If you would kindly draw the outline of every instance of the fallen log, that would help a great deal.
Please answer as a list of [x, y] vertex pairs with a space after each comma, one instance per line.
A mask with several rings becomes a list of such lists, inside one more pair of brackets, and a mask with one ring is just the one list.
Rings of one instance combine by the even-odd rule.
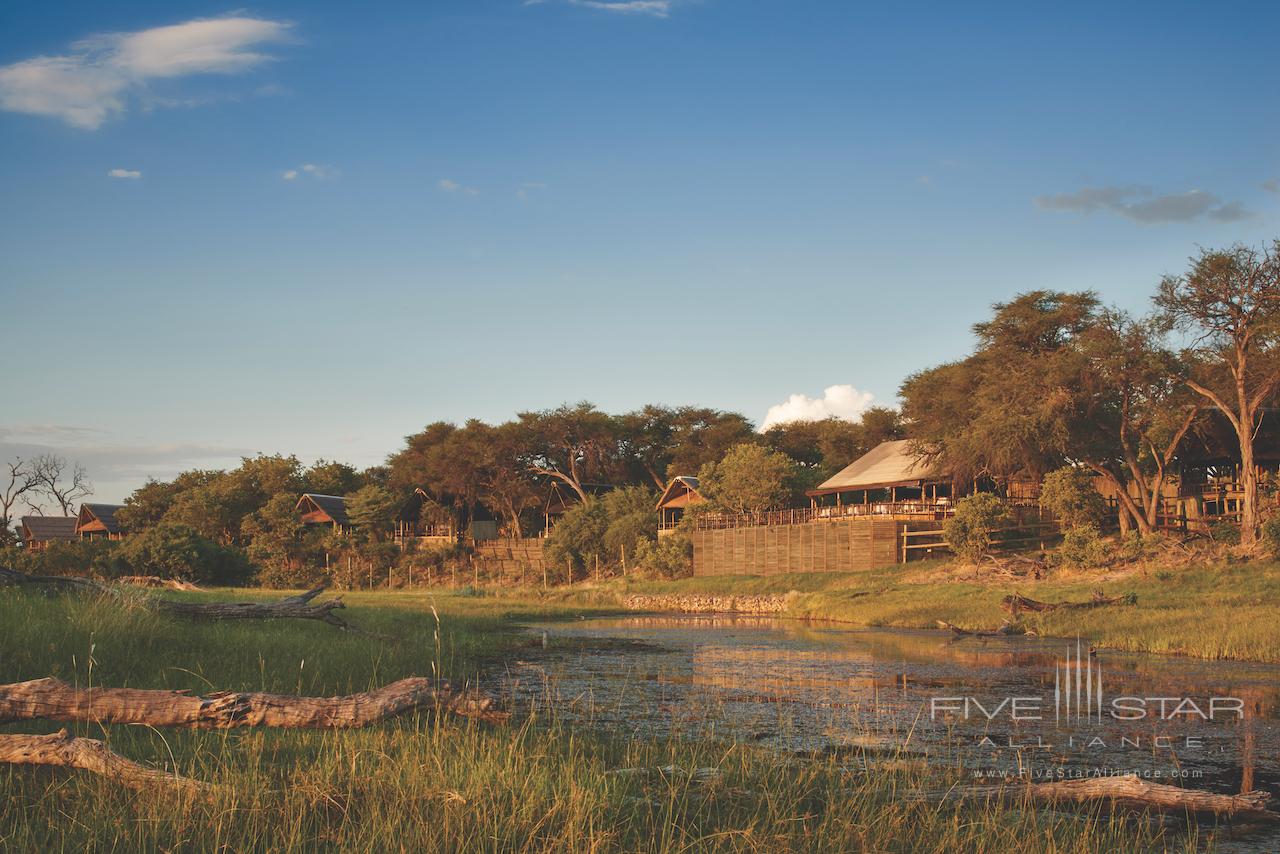
[[1261, 791], [1232, 795], [1224, 795], [1149, 782], [1132, 773], [1119, 776], [1094, 777], [1031, 785], [1025, 788], [1031, 800], [1047, 803], [1072, 803], [1079, 804], [1102, 801], [1129, 808], [1230, 818], [1245, 818], [1272, 822], [1280, 821], [1280, 815], [1265, 808], [1271, 794]]
[[114, 723], [160, 727], [223, 728], [258, 726], [289, 728], [353, 728], [369, 726], [417, 709], [436, 708], [461, 716], [496, 722], [506, 721], [508, 716], [491, 697], [475, 692], [455, 691], [446, 684], [437, 685], [424, 677], [410, 677], [371, 691], [336, 697], [311, 697], [255, 692], [219, 692], [197, 697], [180, 691], [116, 688], [75, 688], [53, 677], [0, 685], [0, 722], [41, 719], [107, 724]]
[[1023, 628], [1014, 625], [1008, 621], [1003, 622], [999, 628], [993, 631], [977, 630], [967, 630], [943, 620], [935, 620], [940, 629], [949, 630], [959, 637], [997, 637], [1020, 636], [1031, 634]]
[[[311, 605], [312, 600], [326, 589], [325, 585], [274, 602], [224, 603], [203, 603], [185, 602], [158, 596], [140, 595], [88, 579], [75, 577], [26, 575], [0, 566], [0, 586], [27, 586], [57, 592], [78, 592], [120, 597], [127, 595], [130, 601], [151, 609], [184, 617], [215, 620], [292, 618], [316, 620], [351, 633], [385, 639], [390, 638], [362, 630], [332, 612], [346, 607], [340, 597]], [[199, 589], [192, 586], [182, 589]]]
[[1136, 605], [1136, 594], [1129, 593], [1113, 597], [1106, 596], [1100, 591], [1094, 591], [1090, 599], [1082, 602], [1074, 602], [1064, 601], [1055, 603], [1038, 601], [1015, 593], [1005, 597], [1002, 601], [1002, 608], [1011, 615], [1014, 616], [1023, 611], [1043, 613], [1061, 609], [1087, 609], [1110, 605]]
[[173, 787], [194, 793], [209, 791], [215, 787], [198, 781], [136, 763], [113, 752], [101, 741], [70, 736], [65, 729], [49, 735], [0, 734], [0, 763], [59, 767], [79, 769], [103, 776], [132, 789], [143, 789], [159, 785]]

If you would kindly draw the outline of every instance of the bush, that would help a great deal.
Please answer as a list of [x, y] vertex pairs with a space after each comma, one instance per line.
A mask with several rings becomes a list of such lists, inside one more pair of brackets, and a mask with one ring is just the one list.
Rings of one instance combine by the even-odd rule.
[[1083, 568], [1101, 567], [1110, 563], [1112, 551], [1108, 543], [1101, 537], [1097, 528], [1090, 525], [1078, 525], [1066, 530], [1061, 545], [1055, 555], [1058, 563], [1062, 565]]
[[1218, 521], [1210, 524], [1207, 529], [1211, 540], [1217, 543], [1234, 546], [1240, 543], [1241, 535], [1239, 526], [1232, 522], [1226, 521]]
[[55, 541], [37, 552], [26, 549], [10, 549], [3, 554], [3, 561], [10, 563], [12, 569], [33, 575], [76, 576], [93, 576], [105, 578], [114, 578], [130, 574], [129, 566], [119, 556], [119, 542], [101, 539], [87, 540]]
[[651, 541], [643, 541], [636, 552], [636, 565], [645, 571], [662, 578], [671, 579], [690, 576], [692, 567], [692, 542], [688, 537], [680, 533], [676, 533]]
[[1276, 514], [1264, 522], [1261, 529], [1263, 545], [1273, 557], [1280, 559], [1280, 514]]
[[958, 557], [975, 563], [988, 553], [1000, 529], [1008, 527], [1011, 519], [1007, 506], [999, 497], [988, 493], [979, 493], [962, 499], [956, 503], [955, 514], [944, 523], [944, 539]]
[[651, 491], [640, 487], [627, 487], [614, 490], [600, 498], [592, 498], [570, 509], [559, 521], [548, 536], [544, 549], [550, 575], [561, 580], [566, 569], [585, 574], [597, 559], [604, 565], [620, 564], [623, 550], [630, 556], [636, 556], [642, 544], [655, 540], [659, 521], [654, 505], [656, 499]]
[[253, 569], [244, 552], [237, 548], [224, 546], [202, 536], [192, 527], [181, 523], [162, 522], [120, 542], [118, 555], [126, 563], [133, 574], [155, 576], [204, 583], [231, 585], [243, 583], [252, 575]]
[[1069, 466], [1056, 470], [1045, 476], [1041, 489], [1040, 504], [1052, 513], [1068, 528], [1099, 527], [1107, 514], [1107, 504], [1094, 485], [1093, 477], [1085, 470]]

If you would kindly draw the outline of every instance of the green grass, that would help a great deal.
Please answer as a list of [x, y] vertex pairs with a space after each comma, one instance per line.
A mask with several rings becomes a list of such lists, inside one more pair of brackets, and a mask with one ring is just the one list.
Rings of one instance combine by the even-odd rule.
[[[1196, 836], [1163, 836], [1151, 825], [1097, 816], [1022, 809], [1015, 805], [941, 804], [912, 795], [960, 779], [946, 770], [889, 762], [867, 772], [828, 760], [801, 760], [754, 747], [706, 742], [632, 740], [576, 732], [557, 723], [552, 709], [501, 728], [419, 714], [360, 731], [329, 732], [245, 730], [189, 732], [118, 726], [69, 725], [76, 734], [108, 739], [113, 749], [131, 759], [174, 766], [181, 773], [222, 786], [215, 796], [190, 799], [166, 790], [135, 795], [92, 775], [44, 769], [0, 768], [0, 850], [285, 851], [314, 850], [642, 851], [789, 850], [1125, 852], [1196, 849]], [[72, 683], [160, 688], [253, 689], [321, 694], [359, 690], [436, 667], [450, 679], [470, 680], [511, 654], [515, 620], [568, 617], [595, 609], [569, 601], [520, 601], [510, 598], [406, 594], [352, 594], [345, 616], [358, 626], [398, 637], [395, 641], [358, 637], [304, 621], [196, 623], [106, 601], [9, 594], [0, 599], [0, 677], [4, 682], [54, 674]], [[717, 768], [718, 779], [699, 783], [684, 773], [612, 773], [620, 768]], [[46, 732], [58, 725], [31, 722], [1, 726], [2, 732]], [[432, 608], [440, 612], [439, 644]]]
[[1103, 646], [1132, 651], [1178, 654], [1203, 658], [1280, 662], [1280, 561], [1257, 561], [1138, 573], [1114, 580], [1098, 580], [1083, 573], [1065, 573], [1039, 581], [929, 581], [944, 565], [934, 562], [853, 573], [810, 573], [763, 576], [696, 577], [667, 582], [630, 582], [613, 586], [615, 597], [629, 593], [783, 594], [796, 590], [788, 605], [787, 616], [838, 620], [858, 626], [932, 628], [941, 620], [969, 629], [996, 629], [1007, 616], [1000, 608], [1001, 598], [1014, 591], [1041, 601], [1086, 600], [1096, 588], [1110, 595], [1133, 592], [1137, 595], [1137, 606], [1061, 611], [1021, 617], [1023, 623], [1040, 634], [1088, 638]]

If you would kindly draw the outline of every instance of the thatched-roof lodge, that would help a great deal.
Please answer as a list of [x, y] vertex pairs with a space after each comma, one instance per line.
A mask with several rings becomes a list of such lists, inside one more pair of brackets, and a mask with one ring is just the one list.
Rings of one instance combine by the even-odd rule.
[[911, 452], [909, 439], [883, 442], [807, 493], [815, 508], [823, 506], [877, 508], [876, 512], [920, 512], [951, 504], [954, 478], [940, 467]]
[[344, 497], [310, 493], [306, 493], [301, 496], [295, 507], [300, 516], [300, 521], [305, 525], [329, 525], [338, 530], [347, 529], [350, 525], [346, 509], [346, 501]]
[[124, 534], [123, 530], [116, 518], [116, 513], [123, 505], [92, 503], [83, 503], [77, 516], [76, 534], [82, 539], [99, 539], [120, 540]]
[[77, 517], [71, 516], [60, 517], [32, 516], [25, 516], [20, 519], [19, 536], [25, 547], [32, 551], [40, 551], [47, 547], [50, 542], [59, 541], [73, 541], [77, 539]]
[[678, 524], [689, 506], [704, 503], [707, 499], [701, 494], [699, 478], [692, 476], [675, 476], [667, 485], [656, 505], [660, 517], [659, 532], [663, 532], [674, 529]]

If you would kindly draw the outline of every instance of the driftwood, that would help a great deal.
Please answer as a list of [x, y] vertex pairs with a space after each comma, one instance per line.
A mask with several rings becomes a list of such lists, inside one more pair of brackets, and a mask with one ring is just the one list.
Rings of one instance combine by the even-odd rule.
[[1021, 636], [1033, 634], [1022, 628], [1014, 625], [1008, 621], [1003, 622], [1000, 627], [993, 631], [975, 630], [967, 630], [943, 620], [935, 620], [940, 629], [949, 630], [959, 637], [996, 637]]
[[0, 734], [0, 763], [24, 765], [52, 766], [85, 770], [111, 779], [129, 788], [140, 789], [163, 785], [196, 793], [212, 789], [209, 785], [171, 773], [141, 765], [114, 753], [101, 741], [70, 736], [65, 729], [50, 735]]
[[1023, 611], [1042, 613], [1062, 609], [1086, 609], [1110, 605], [1136, 605], [1136, 594], [1130, 593], [1108, 598], [1100, 591], [1094, 591], [1089, 600], [1081, 602], [1061, 602], [1051, 603], [1034, 600], [1017, 593], [1004, 597], [1001, 608], [1014, 616]]
[[199, 591], [203, 589], [193, 583], [174, 578], [161, 578], [157, 576], [124, 576], [117, 579], [118, 583], [138, 587], [171, 589], [185, 591]]
[[[202, 603], [184, 602], [157, 596], [135, 595], [129, 592], [130, 600], [150, 609], [185, 617], [216, 620], [294, 618], [316, 620], [351, 633], [389, 639], [385, 636], [363, 631], [332, 612], [346, 607], [340, 597], [314, 604], [312, 600], [325, 590], [325, 584], [308, 591], [273, 602], [261, 603]], [[119, 597], [127, 594], [118, 588], [84, 578], [64, 576], [44, 576], [28, 575], [0, 566], [0, 586], [24, 586], [56, 592], [77, 592]], [[198, 589], [192, 585], [175, 589]]]
[[1085, 803], [1102, 801], [1130, 808], [1231, 818], [1244, 818], [1268, 821], [1280, 821], [1280, 815], [1265, 808], [1271, 794], [1261, 791], [1232, 795], [1224, 795], [1149, 782], [1133, 774], [1086, 778], [1027, 786], [1025, 791], [1032, 800], [1048, 803]]
[[351, 728], [368, 726], [419, 708], [437, 708], [462, 716], [497, 722], [508, 719], [492, 698], [478, 693], [454, 691], [446, 683], [437, 688], [428, 678], [410, 677], [371, 691], [339, 697], [310, 697], [254, 692], [219, 692], [200, 697], [178, 691], [117, 688], [77, 689], [55, 678], [45, 678], [0, 686], [0, 722], [40, 719], [76, 722], [134, 724], [159, 727], [224, 728], [254, 726], [293, 728]]

